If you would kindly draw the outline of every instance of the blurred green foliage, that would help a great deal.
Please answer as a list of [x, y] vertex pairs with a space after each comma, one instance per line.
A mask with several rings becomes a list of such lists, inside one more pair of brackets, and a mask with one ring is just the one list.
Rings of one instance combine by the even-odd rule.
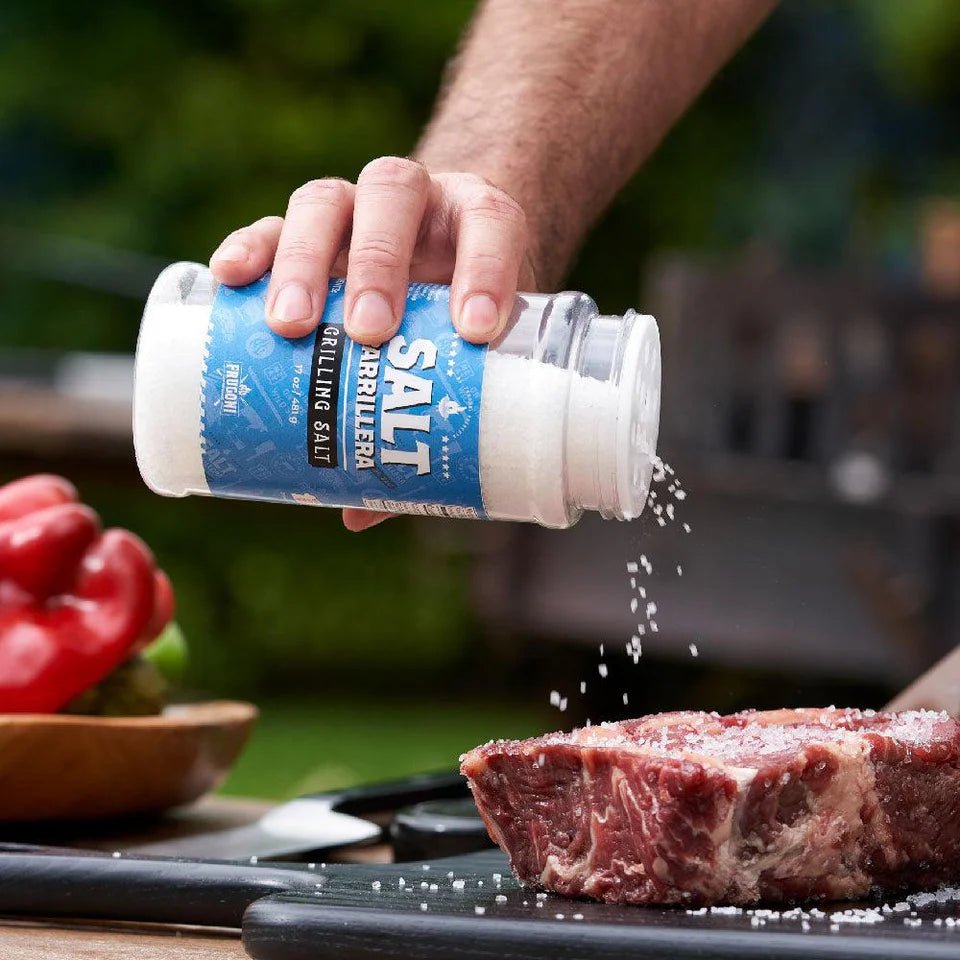
[[311, 702], [267, 701], [261, 705], [261, 715], [249, 746], [221, 791], [230, 794], [286, 799], [306, 792], [336, 789], [358, 783], [397, 778], [417, 772], [453, 769], [461, 753], [492, 738], [525, 737], [540, 733], [557, 719], [548, 715], [546, 708], [521, 707], [494, 702], [458, 704], [439, 696], [430, 702], [397, 701], [394, 697], [376, 700], [316, 699]]
[[[290, 189], [312, 176], [333, 174], [352, 178], [373, 155], [409, 152], [428, 114], [443, 70], [474, 5], [466, 0], [353, 0], [248, 0], [151, 3], [146, 0], [105, 0], [92, 9], [51, 0], [8, 0], [0, 10], [0, 225], [79, 237], [168, 259], [203, 259], [228, 230], [263, 215], [282, 212]], [[570, 284], [598, 295], [605, 310], [622, 309], [637, 302], [637, 264], [644, 255], [665, 245], [728, 249], [758, 236], [797, 255], [833, 259], [858, 244], [868, 256], [902, 250], [916, 200], [931, 191], [955, 191], [959, 185], [957, 111], [960, 83], [952, 66], [960, 55], [960, 24], [954, 0], [788, 0], [681, 123], [643, 174], [623, 193], [589, 245]], [[1, 273], [2, 342], [128, 350], [133, 344], [137, 305]]]

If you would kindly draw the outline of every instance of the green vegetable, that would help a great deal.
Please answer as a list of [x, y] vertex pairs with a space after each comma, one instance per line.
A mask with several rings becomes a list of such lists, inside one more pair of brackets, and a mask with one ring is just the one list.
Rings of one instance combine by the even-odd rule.
[[153, 643], [143, 651], [142, 657], [155, 666], [170, 686], [182, 683], [188, 660], [188, 649], [182, 630], [175, 621], [171, 621]]
[[98, 684], [78, 696], [64, 708], [64, 713], [97, 716], [146, 716], [160, 714], [166, 705], [170, 687], [182, 681], [187, 661], [187, 646], [182, 632], [176, 623], [171, 622], [153, 643], [140, 654], [125, 662]]
[[64, 713], [98, 716], [146, 716], [160, 714], [166, 704], [168, 687], [165, 679], [155, 666], [140, 655], [121, 665], [98, 684], [77, 697], [64, 708]]

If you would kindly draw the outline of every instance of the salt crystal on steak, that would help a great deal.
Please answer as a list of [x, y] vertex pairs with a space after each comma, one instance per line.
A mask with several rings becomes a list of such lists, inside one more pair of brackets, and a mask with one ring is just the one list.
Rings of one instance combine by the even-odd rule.
[[492, 838], [506, 851], [521, 882], [558, 893], [621, 903], [750, 904], [763, 900], [855, 899], [877, 889], [931, 888], [960, 876], [960, 723], [943, 713], [923, 711], [894, 714], [830, 708], [738, 713], [733, 715], [679, 712], [556, 733], [529, 740], [491, 742], [466, 754], [461, 765]]

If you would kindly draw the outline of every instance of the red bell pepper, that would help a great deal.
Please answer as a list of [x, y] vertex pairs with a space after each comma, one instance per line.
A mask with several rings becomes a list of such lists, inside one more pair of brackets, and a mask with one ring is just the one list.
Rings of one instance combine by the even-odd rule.
[[60, 710], [82, 692], [101, 681], [118, 666], [153, 640], [173, 617], [173, 592], [166, 575], [156, 569], [151, 553], [141, 540], [123, 529], [101, 531], [97, 514], [79, 502], [74, 487], [58, 476], [36, 475], [0, 487], [0, 713], [46, 713]]

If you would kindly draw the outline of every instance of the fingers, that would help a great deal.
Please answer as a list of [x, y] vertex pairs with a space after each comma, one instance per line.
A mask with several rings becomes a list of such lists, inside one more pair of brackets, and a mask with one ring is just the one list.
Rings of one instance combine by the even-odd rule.
[[[443, 173], [432, 179], [421, 164], [404, 158], [382, 157], [367, 164], [355, 185], [333, 178], [310, 181], [292, 194], [285, 219], [269, 216], [229, 235], [210, 260], [216, 278], [232, 286], [252, 282], [273, 266], [266, 307], [268, 325], [277, 333], [297, 338], [313, 332], [323, 313], [329, 276], [347, 274], [344, 308], [346, 333], [361, 344], [379, 345], [396, 333], [405, 307], [411, 264], [419, 256], [418, 276], [441, 280], [436, 271], [453, 269], [450, 312], [460, 335], [477, 344], [497, 339], [510, 317], [520, 277], [530, 274], [526, 257], [527, 233], [523, 208], [507, 194], [475, 175]], [[348, 257], [344, 256], [345, 242], [353, 223]]]
[[210, 258], [210, 269], [218, 281], [231, 286], [242, 286], [259, 279], [270, 267], [273, 262], [283, 223], [282, 217], [273, 216], [263, 218], [228, 235]]
[[508, 320], [514, 304], [520, 272], [523, 266], [526, 248], [526, 223], [521, 206], [504, 192], [479, 180], [467, 190], [454, 216], [457, 246], [456, 263], [451, 289], [451, 313], [457, 330], [464, 339], [477, 343], [488, 342], [499, 336]]
[[430, 192], [430, 177], [423, 166], [411, 160], [393, 157], [382, 157], [368, 164], [358, 178], [353, 215], [353, 229], [349, 255], [345, 299], [345, 327], [349, 336], [360, 343], [378, 345], [393, 336], [400, 322], [405, 306], [410, 266]]
[[354, 508], [343, 508], [343, 524], [350, 532], [360, 532], [378, 524], [394, 516], [393, 514]]
[[302, 337], [316, 328], [323, 311], [332, 267], [347, 234], [353, 210], [354, 186], [344, 180], [328, 178], [310, 181], [296, 190], [291, 196], [277, 247], [266, 303], [267, 322], [274, 331], [288, 337]]

